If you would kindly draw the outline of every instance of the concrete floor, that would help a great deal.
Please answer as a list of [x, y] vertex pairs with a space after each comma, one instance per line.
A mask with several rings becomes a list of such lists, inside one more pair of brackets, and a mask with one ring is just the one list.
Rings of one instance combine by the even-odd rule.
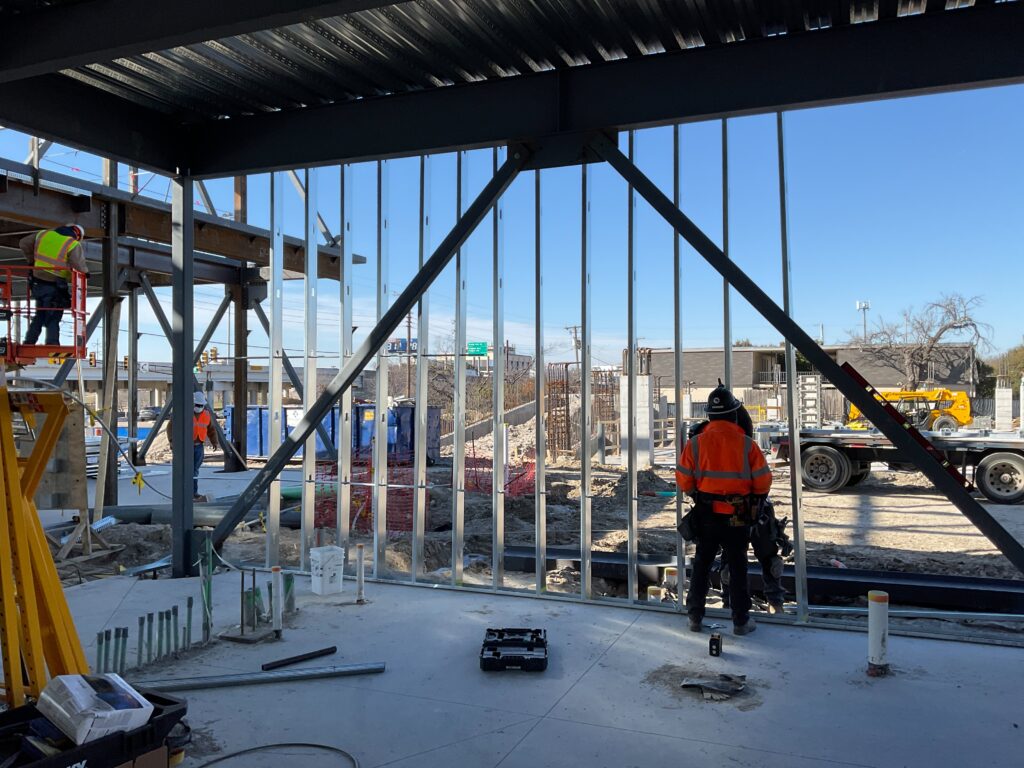
[[[584, 766], [765, 766], [787, 768], [818, 766], [1020, 766], [1024, 743], [1020, 685], [1024, 677], [1024, 653], [1017, 649], [891, 637], [892, 677], [872, 680], [864, 675], [867, 640], [863, 634], [762, 624], [754, 635], [740, 639], [724, 627], [724, 656], [708, 657], [708, 634], [686, 633], [682, 617], [630, 609], [384, 584], [367, 584], [368, 605], [355, 606], [350, 583], [343, 595], [325, 598], [308, 595], [308, 579], [298, 578], [299, 610], [282, 641], [249, 647], [220, 643], [182, 659], [128, 675], [133, 680], [256, 671], [264, 661], [336, 644], [340, 653], [303, 666], [384, 661], [388, 671], [378, 675], [187, 693], [189, 720], [199, 737], [189, 765], [197, 766], [219, 753], [277, 741], [314, 741], [342, 747], [357, 756], [363, 766], [451, 766], [521, 768]], [[132, 626], [129, 656], [133, 664], [137, 614], [199, 594], [196, 580], [133, 581], [113, 577], [66, 591], [84, 641], [89, 642], [104, 624]], [[477, 658], [486, 626], [539, 626], [549, 630], [550, 666], [545, 673], [482, 673]], [[754, 691], [731, 702], [706, 702], [676, 686], [683, 675], [722, 672], [746, 674]], [[222, 763], [237, 766], [341, 765], [337, 758], [293, 750]], [[215, 578], [215, 622], [221, 627], [238, 618], [238, 576], [226, 573]]]

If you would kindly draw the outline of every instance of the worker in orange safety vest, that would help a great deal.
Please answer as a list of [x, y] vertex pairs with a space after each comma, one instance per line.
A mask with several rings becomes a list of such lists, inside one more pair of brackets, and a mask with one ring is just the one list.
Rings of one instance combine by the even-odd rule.
[[685, 443], [675, 471], [678, 488], [693, 499], [694, 505], [689, 515], [689, 530], [697, 546], [687, 604], [690, 630], [701, 632], [711, 569], [720, 547], [727, 556], [731, 571], [729, 581], [730, 601], [735, 635], [747, 635], [757, 626], [749, 614], [751, 603], [747, 579], [747, 553], [754, 513], [760, 499], [768, 495], [772, 480], [771, 472], [760, 449], [737, 423], [737, 413], [742, 405], [720, 381], [709, 397], [707, 413], [710, 424], [697, 435]]
[[[200, 501], [206, 499], [198, 494], [199, 471], [205, 457], [205, 444], [208, 440], [215, 451], [219, 448], [216, 430], [212, 428], [212, 419], [210, 411], [207, 407], [207, 400], [205, 394], [200, 391], [194, 391], [193, 431], [193, 478], [194, 500]], [[168, 419], [166, 430], [169, 443], [173, 440], [171, 419]]]

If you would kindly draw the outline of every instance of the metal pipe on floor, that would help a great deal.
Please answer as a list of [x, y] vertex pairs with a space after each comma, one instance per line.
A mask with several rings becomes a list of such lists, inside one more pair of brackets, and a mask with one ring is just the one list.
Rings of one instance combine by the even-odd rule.
[[138, 683], [138, 687], [163, 692], [170, 692], [231, 687], [249, 685], [299, 681], [385, 672], [385, 662], [370, 663], [292, 670], [284, 670], [180, 679], [145, 681]]

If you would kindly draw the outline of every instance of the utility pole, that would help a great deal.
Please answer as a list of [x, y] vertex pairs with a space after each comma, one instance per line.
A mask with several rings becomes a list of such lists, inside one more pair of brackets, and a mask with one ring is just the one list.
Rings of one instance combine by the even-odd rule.
[[573, 325], [571, 326], [566, 326], [566, 330], [570, 332], [573, 340], [573, 347], [575, 354], [575, 360], [578, 365], [580, 361], [579, 359], [580, 343], [578, 336], [581, 326], [579, 325]]
[[870, 308], [870, 301], [856, 301], [856, 310], [862, 312], [863, 318], [863, 338], [866, 344], [868, 339], [867, 326], [867, 313]]

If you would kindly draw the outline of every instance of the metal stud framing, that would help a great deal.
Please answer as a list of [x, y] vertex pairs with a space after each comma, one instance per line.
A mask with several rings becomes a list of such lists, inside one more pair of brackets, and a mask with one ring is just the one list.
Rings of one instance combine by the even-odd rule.
[[[451, 565], [453, 586], [461, 586], [463, 579], [465, 493], [465, 418], [466, 356], [467, 294], [466, 290], [468, 253], [466, 248], [460, 248], [455, 255], [456, 262], [455, 277], [456, 284], [455, 299], [456, 322], [454, 347], [453, 440], [453, 460], [452, 499], [453, 507]], [[457, 157], [456, 208], [460, 216], [464, 213], [463, 202], [468, 189], [468, 164], [465, 152], [458, 152]]]
[[[627, 193], [627, 258], [626, 262], [627, 322], [627, 468], [627, 584], [628, 600], [633, 601], [638, 598], [637, 569], [638, 487], [637, 478], [637, 466], [638, 460], [636, 442], [637, 404], [637, 343], [636, 266], [637, 229], [635, 219], [637, 200], [634, 189], [629, 185]], [[635, 132], [629, 131], [628, 136], [628, 155], [631, 161], [635, 161]]]
[[[352, 354], [353, 278], [353, 236], [352, 232], [354, 200], [355, 193], [352, 166], [344, 165], [340, 170], [341, 247], [342, 253], [339, 271], [340, 328], [339, 361], [339, 371], [345, 366]], [[351, 492], [352, 436], [352, 388], [346, 388], [342, 393], [340, 402], [337, 468], [338, 488], [337, 497], [336, 540], [339, 546], [345, 549], [346, 561], [350, 560], [349, 553]]]
[[[504, 349], [504, 239], [503, 207], [500, 197], [492, 210], [492, 250], [493, 266], [492, 283], [493, 305], [493, 323], [492, 408], [493, 412], [492, 421], [492, 585], [494, 589], [502, 588], [504, 579], [504, 553], [505, 471], [507, 459], [505, 455], [505, 431], [504, 406], [506, 360]], [[499, 166], [499, 150], [495, 147], [492, 152], [492, 174], [496, 174]]]
[[581, 168], [581, 338], [582, 351], [581, 360], [580, 436], [581, 474], [580, 497], [580, 581], [581, 597], [588, 601], [592, 596], [591, 571], [592, 546], [591, 495], [591, 467], [590, 454], [592, 429], [591, 378], [591, 280], [590, 265], [591, 257], [590, 188], [587, 165], [583, 164]]
[[[386, 569], [385, 552], [387, 539], [388, 445], [388, 420], [389, 358], [385, 347], [381, 346], [377, 355], [374, 441], [373, 446], [373, 470], [372, 486], [374, 534], [374, 578], [382, 576]], [[377, 322], [381, 321], [389, 306], [389, 234], [388, 230], [389, 170], [387, 161], [377, 161], [377, 294], [376, 298]]]
[[[316, 399], [317, 386], [317, 311], [318, 227], [316, 170], [310, 169], [305, 172], [304, 214], [305, 258], [304, 368], [302, 405], [307, 413]], [[303, 478], [301, 501], [301, 546], [300, 567], [304, 571], [310, 568], [310, 550], [313, 544], [315, 503], [316, 443], [317, 437], [315, 432], [305, 441], [302, 466]]]
[[[417, 337], [414, 430], [414, 468], [413, 533], [411, 567], [411, 577], [414, 582], [422, 577], [424, 569], [424, 550], [425, 522], [428, 511], [427, 500], [427, 440], [429, 395], [429, 291], [426, 291], [417, 306]], [[422, 269], [430, 244], [431, 157], [421, 157], [419, 164], [419, 220], [418, 267]]]
[[[270, 412], [269, 437], [270, 443], [275, 449], [280, 445], [283, 435], [283, 300], [283, 273], [284, 251], [283, 227], [284, 211], [284, 181], [282, 173], [273, 173], [270, 177], [270, 284], [268, 288], [268, 296], [270, 304], [269, 365], [269, 391], [268, 404]], [[279, 547], [281, 496], [281, 482], [276, 474], [269, 488], [266, 547], [266, 566], [270, 567], [279, 564]]]
[[543, 324], [543, 256], [541, 232], [542, 216], [542, 173], [537, 169], [534, 173], [534, 255], [535, 343], [535, 399], [536, 407], [535, 426], [535, 446], [535, 590], [538, 596], [547, 592], [546, 543], [546, 425], [544, 337]]
[[[729, 258], [729, 177], [728, 154], [728, 121], [724, 117], [721, 121], [721, 155], [722, 222], [722, 252]], [[732, 371], [733, 367], [731, 309], [731, 292], [730, 285], [727, 279], [723, 278], [723, 379], [726, 387], [731, 389], [733, 385]]]
[[[673, 363], [675, 390], [675, 434], [674, 449], [677, 455], [681, 452], [685, 437], [681, 419], [683, 400], [683, 333], [681, 321], [682, 279], [681, 237], [674, 233], [673, 245]], [[677, 589], [677, 609], [683, 611], [686, 585], [685, 566], [685, 541], [680, 537], [676, 537]], [[681, 207], [680, 126], [676, 125], [673, 129], [673, 202], [677, 207]], [[676, 526], [680, 524], [683, 514], [682, 494], [677, 489], [675, 509], [676, 513]]]

